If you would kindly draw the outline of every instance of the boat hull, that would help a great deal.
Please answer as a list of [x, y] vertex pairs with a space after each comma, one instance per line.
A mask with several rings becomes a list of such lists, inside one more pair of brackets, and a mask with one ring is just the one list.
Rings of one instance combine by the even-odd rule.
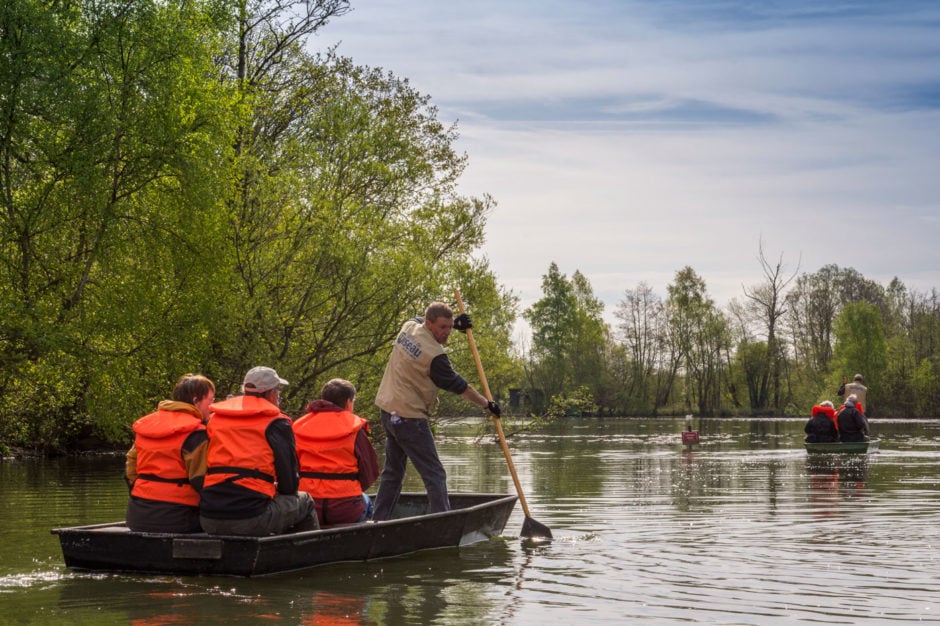
[[807, 452], [812, 453], [853, 453], [855, 454], [877, 452], [879, 448], [879, 439], [872, 439], [868, 441], [852, 442], [828, 442], [804, 443]]
[[294, 571], [331, 563], [378, 559], [402, 555], [428, 549], [465, 546], [501, 534], [517, 500], [517, 496], [500, 494], [450, 494], [452, 511], [428, 514], [426, 494], [402, 494], [393, 520], [345, 525], [304, 532], [264, 537], [219, 536], [204, 534], [172, 534], [135, 532], [128, 530], [123, 522], [54, 529], [51, 533], [58, 535], [66, 566], [78, 570], [164, 574], [254, 577]]

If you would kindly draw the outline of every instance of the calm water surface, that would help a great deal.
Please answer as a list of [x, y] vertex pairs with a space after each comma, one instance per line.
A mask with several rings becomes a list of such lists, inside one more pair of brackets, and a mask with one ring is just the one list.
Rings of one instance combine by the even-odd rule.
[[[121, 478], [122, 457], [0, 463], [0, 624], [141, 624], [248, 623], [281, 624], [601, 624], [640, 623], [779, 624], [802, 623], [853, 624], [940, 623], [940, 422], [877, 421], [872, 426], [883, 442], [877, 455], [808, 457], [802, 446], [803, 420], [708, 420], [698, 424], [703, 442], [688, 451], [678, 440], [685, 420], [610, 419], [568, 421], [548, 433], [513, 438], [513, 456], [534, 518], [552, 529], [556, 541], [538, 546], [519, 539], [523, 516], [518, 505], [502, 538], [460, 549], [446, 549], [377, 562], [334, 565], [263, 579], [177, 577], [79, 573], [66, 570], [52, 528], [122, 519], [127, 494]], [[486, 426], [449, 425], [437, 439], [452, 491], [515, 493], [498, 444], [478, 436]], [[424, 490], [410, 466], [406, 490]]]

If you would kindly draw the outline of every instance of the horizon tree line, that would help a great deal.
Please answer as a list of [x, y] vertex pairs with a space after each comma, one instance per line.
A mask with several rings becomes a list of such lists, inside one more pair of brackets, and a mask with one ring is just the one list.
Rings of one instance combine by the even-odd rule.
[[[719, 416], [808, 415], [812, 406], [827, 398], [834, 401], [842, 377], [862, 373], [869, 391], [867, 414], [877, 417], [935, 417], [940, 395], [940, 297], [935, 289], [925, 293], [909, 290], [897, 277], [884, 287], [851, 269], [829, 264], [812, 273], [786, 272], [782, 254], [776, 262], [768, 261], [760, 242], [757, 255], [763, 278], [755, 285], [742, 287], [743, 300], [734, 299], [722, 309], [709, 297], [704, 279], [688, 266], [677, 271], [663, 298], [644, 282], [626, 290], [613, 313], [618, 322], [612, 327], [602, 319], [603, 308], [579, 270], [569, 280], [552, 261], [542, 283], [543, 297], [523, 313], [532, 328], [531, 346], [523, 354], [528, 386], [540, 390], [525, 397], [542, 399], [528, 408], [557, 415], [684, 415]], [[574, 365], [592, 363], [580, 370]]]

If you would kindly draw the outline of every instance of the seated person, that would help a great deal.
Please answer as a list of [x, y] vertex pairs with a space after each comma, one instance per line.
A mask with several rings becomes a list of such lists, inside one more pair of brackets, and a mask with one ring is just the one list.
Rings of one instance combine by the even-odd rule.
[[812, 412], [812, 416], [803, 429], [807, 435], [805, 441], [809, 443], [831, 442], [835, 442], [839, 440], [839, 435], [837, 427], [835, 410], [832, 402], [827, 400], [813, 407]]
[[299, 489], [308, 493], [314, 498], [319, 524], [326, 525], [360, 522], [369, 518], [373, 504], [363, 491], [371, 486], [379, 476], [377, 455], [368, 437], [369, 426], [367, 421], [353, 413], [356, 390], [353, 384], [343, 379], [332, 379], [322, 389], [320, 399], [311, 402], [307, 408], [308, 413], [294, 422], [293, 427], [296, 439], [301, 479]]
[[844, 405], [840, 409], [837, 415], [837, 419], [840, 441], [847, 442], [867, 441], [869, 438], [869, 430], [868, 423], [863, 413], [856, 408], [857, 397], [853, 394], [847, 397]]
[[246, 373], [242, 387], [243, 394], [210, 405], [211, 415], [207, 426], [209, 437], [206, 476], [200, 500], [200, 522], [206, 533], [248, 536], [262, 536], [317, 529], [313, 502], [309, 494], [298, 490], [299, 480], [295, 441], [290, 420], [279, 408], [280, 387], [289, 383], [268, 367], [254, 367]]
[[208, 438], [205, 423], [209, 413], [209, 406], [214, 400], [215, 385], [203, 375], [185, 374], [177, 381], [171, 400], [164, 400], [159, 403], [156, 411], [136, 420], [133, 425], [135, 436], [134, 444], [126, 456], [125, 479], [131, 489], [126, 514], [126, 526], [134, 531], [169, 533], [190, 533], [201, 532], [198, 506], [205, 473]]

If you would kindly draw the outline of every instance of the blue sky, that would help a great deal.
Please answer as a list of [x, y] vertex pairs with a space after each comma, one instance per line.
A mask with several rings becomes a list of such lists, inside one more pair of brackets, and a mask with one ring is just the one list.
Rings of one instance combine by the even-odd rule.
[[789, 271], [814, 272], [828, 263], [852, 268], [885, 285], [896, 275], [910, 288], [926, 292], [940, 283], [940, 1], [838, 2], [700, 0], [559, 2], [549, 0], [491, 1], [352, 1], [353, 12], [328, 24], [314, 40], [319, 49], [339, 43], [338, 53], [406, 78], [438, 107], [441, 121], [458, 124], [458, 148], [470, 157], [460, 190], [467, 195], [491, 194], [498, 204], [488, 221], [485, 253], [500, 280], [529, 306], [541, 296], [541, 278], [553, 260], [567, 276], [580, 269], [605, 304], [608, 320], [625, 291], [644, 281], [663, 297], [677, 270], [689, 265], [705, 280], [710, 295], [721, 307], [763, 278], [757, 255], [761, 238], [769, 261], [782, 257]]

